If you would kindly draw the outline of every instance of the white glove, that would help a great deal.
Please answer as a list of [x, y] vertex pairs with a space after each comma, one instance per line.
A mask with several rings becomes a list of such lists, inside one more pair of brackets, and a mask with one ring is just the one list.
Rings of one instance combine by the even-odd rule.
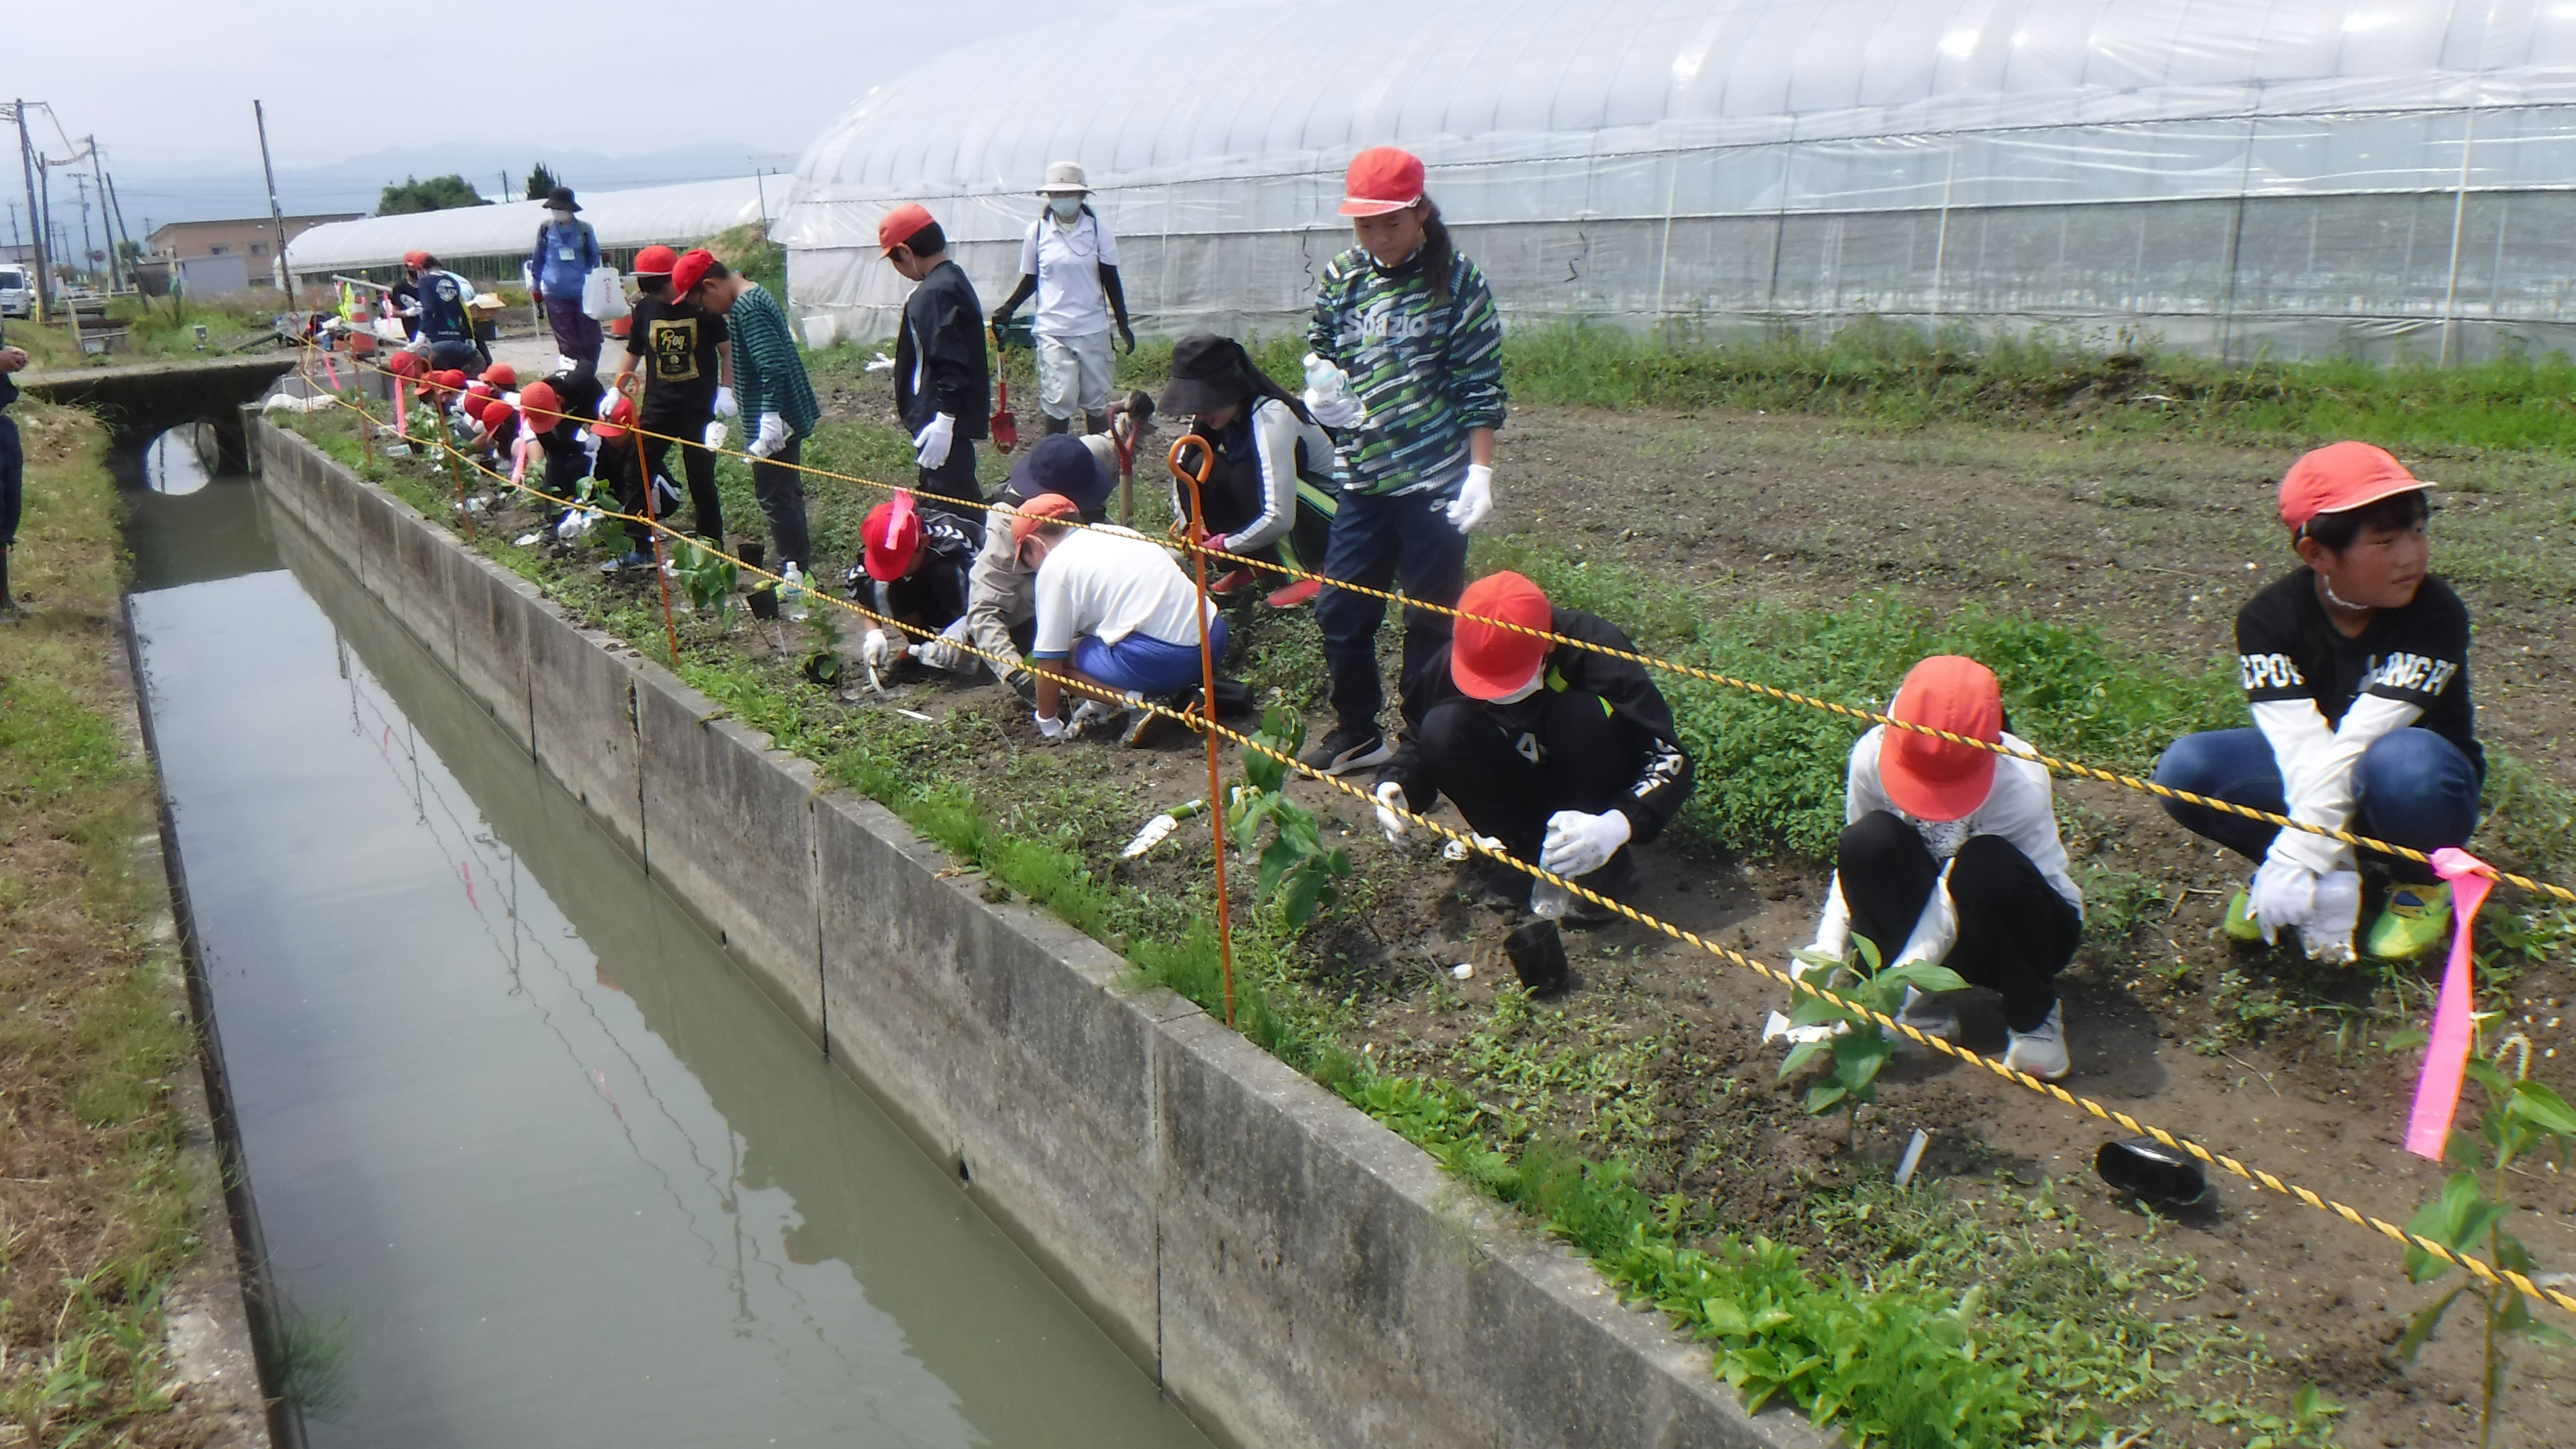
[[861, 651], [863, 660], [870, 668], [883, 669], [892, 657], [892, 645], [886, 633], [880, 629], [871, 629], [864, 635]]
[[1060, 717], [1049, 715], [1034, 715], [1036, 726], [1042, 738], [1050, 742], [1058, 740], [1064, 735], [1066, 728], [1065, 722]]
[[968, 667], [968, 661], [957, 638], [948, 633], [909, 645], [909, 653], [925, 666], [958, 673]]
[[1578, 878], [1601, 868], [1629, 840], [1632, 828], [1627, 816], [1615, 809], [1592, 815], [1571, 811], [1558, 811], [1548, 819], [1540, 862], [1541, 869], [1568, 878]]
[[1360, 426], [1365, 420], [1366, 414], [1345, 371], [1311, 352], [1303, 359], [1307, 385], [1304, 398], [1309, 414], [1319, 423], [1329, 428], [1342, 429]]
[[942, 412], [935, 415], [933, 421], [914, 437], [918, 466], [924, 469], [939, 469], [947, 461], [951, 447], [956, 421], [953, 415]]
[[883, 352], [878, 352], [863, 366], [863, 371], [871, 373], [892, 370], [895, 365], [894, 359]]
[[1486, 465], [1471, 464], [1467, 469], [1457, 495], [1446, 507], [1445, 515], [1449, 523], [1461, 533], [1470, 532], [1492, 512], [1491, 467]]
[[2250, 891], [2250, 908], [2266, 944], [2274, 943], [2277, 931], [2303, 926], [2312, 912], [2319, 875], [2301, 864], [2272, 856], [2260, 864]]
[[1375, 792], [1377, 822], [1390, 845], [1399, 845], [1408, 828], [1408, 822], [1395, 811], [1409, 809], [1401, 784], [1394, 781], [1387, 781], [1378, 785]]
[[721, 418], [709, 422], [702, 435], [703, 446], [711, 451], [723, 450], [729, 440], [727, 424]]
[[2350, 966], [2357, 958], [2353, 940], [2360, 907], [2361, 880], [2357, 870], [2335, 870], [2318, 877], [2310, 911], [2300, 925], [2302, 942], [2311, 961]]
[[757, 433], [746, 450], [755, 457], [769, 458], [787, 443], [787, 430], [782, 414], [775, 412], [764, 412], [760, 417]]
[[714, 406], [715, 416], [723, 418], [734, 418], [739, 416], [739, 408], [734, 391], [731, 387], [720, 385], [717, 391]]

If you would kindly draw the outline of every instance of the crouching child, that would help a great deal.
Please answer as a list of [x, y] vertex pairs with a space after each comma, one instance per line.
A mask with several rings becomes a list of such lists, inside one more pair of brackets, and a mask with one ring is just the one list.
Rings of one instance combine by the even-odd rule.
[[965, 641], [971, 570], [976, 560], [977, 542], [952, 514], [919, 510], [908, 491], [874, 507], [862, 523], [862, 559], [846, 575], [847, 593], [876, 616], [862, 641], [862, 659], [879, 674], [900, 673], [921, 661], [969, 673], [982, 661], [959, 646]]
[[[1049, 494], [1027, 501], [1010, 525], [1026, 565], [1035, 575], [1035, 718], [1041, 736], [1052, 741], [1094, 726], [1105, 731], [1125, 716], [1120, 742], [1134, 748], [1148, 743], [1165, 716], [1146, 706], [1184, 707], [1202, 681], [1200, 600], [1194, 585], [1167, 551], [1138, 532], [1114, 525], [1075, 526], [1081, 507], [1063, 495]], [[1212, 603], [1203, 612], [1208, 648], [1222, 659], [1228, 626]], [[1070, 724], [1058, 716], [1063, 683], [1091, 696]]]
[[[1638, 885], [1633, 847], [1654, 839], [1695, 789], [1694, 764], [1681, 745], [1669, 705], [1637, 662], [1537, 637], [1530, 629], [1633, 653], [1630, 639], [1610, 622], [1582, 611], [1553, 607], [1537, 585], [1515, 572], [1500, 572], [1470, 584], [1461, 595], [1452, 640], [1406, 681], [1404, 741], [1378, 778], [1379, 824], [1394, 844], [1406, 829], [1396, 810], [1427, 811], [1446, 793], [1475, 832], [1499, 840], [1509, 854], [1611, 899], [1627, 899]], [[1528, 903], [1532, 876], [1503, 866], [1491, 876], [1486, 904], [1515, 911]], [[1600, 925], [1614, 917], [1607, 908], [1577, 896], [1565, 916], [1569, 925]]]

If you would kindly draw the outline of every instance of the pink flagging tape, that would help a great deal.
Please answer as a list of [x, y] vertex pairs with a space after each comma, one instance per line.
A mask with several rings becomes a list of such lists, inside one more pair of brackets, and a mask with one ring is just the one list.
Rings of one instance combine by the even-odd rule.
[[523, 431], [515, 441], [513, 452], [513, 463], [509, 481], [514, 488], [522, 485], [533, 440]]
[[342, 384], [332, 359], [326, 352], [321, 358], [326, 373], [330, 380], [330, 385], [334, 392], [342, 391]]
[[2446, 847], [2431, 854], [2431, 867], [2452, 885], [2454, 934], [2404, 1146], [2410, 1153], [2435, 1161], [2441, 1160], [2454, 1119], [2473, 1032], [2472, 941], [2474, 919], [2494, 881], [2485, 863], [2459, 849]]

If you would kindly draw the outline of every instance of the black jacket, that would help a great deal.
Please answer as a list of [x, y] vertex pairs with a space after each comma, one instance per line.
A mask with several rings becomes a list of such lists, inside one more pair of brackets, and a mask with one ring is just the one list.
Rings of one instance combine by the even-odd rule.
[[965, 273], [954, 261], [943, 262], [919, 283], [906, 301], [895, 359], [896, 407], [906, 429], [917, 432], [944, 411], [956, 419], [954, 438], [968, 440], [987, 438], [991, 391], [980, 300]]
[[[1634, 781], [1618, 808], [1630, 818], [1633, 842], [1644, 843], [1659, 833], [1694, 791], [1695, 768], [1681, 742], [1669, 706], [1641, 664], [1566, 645], [1554, 645], [1548, 654], [1543, 690], [1588, 694], [1600, 698], [1622, 727], [1620, 734], [1635, 756]], [[1419, 813], [1431, 809], [1439, 798], [1421, 759], [1418, 725], [1430, 710], [1444, 703], [1468, 699], [1451, 677], [1450, 648], [1446, 645], [1403, 684], [1402, 713], [1409, 727], [1395, 756], [1377, 778], [1401, 783], [1408, 806]], [[1635, 646], [1617, 626], [1587, 612], [1555, 607], [1550, 630], [1564, 637], [1633, 652]]]

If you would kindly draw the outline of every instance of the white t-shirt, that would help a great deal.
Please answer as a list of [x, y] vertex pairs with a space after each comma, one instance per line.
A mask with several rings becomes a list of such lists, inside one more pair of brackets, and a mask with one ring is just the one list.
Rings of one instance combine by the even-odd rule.
[[1029, 225], [1020, 254], [1020, 272], [1038, 278], [1033, 326], [1035, 333], [1058, 337], [1075, 337], [1107, 332], [1111, 324], [1105, 292], [1097, 272], [1100, 265], [1118, 266], [1114, 236], [1096, 216], [1085, 210], [1068, 226], [1058, 224], [1050, 213]]
[[1194, 648], [1199, 642], [1195, 587], [1169, 553], [1143, 535], [1122, 527], [1106, 525], [1070, 531], [1049, 550], [1034, 580], [1037, 627], [1032, 655], [1039, 658], [1067, 658], [1075, 639], [1088, 636], [1113, 644], [1138, 632], [1163, 642]]

